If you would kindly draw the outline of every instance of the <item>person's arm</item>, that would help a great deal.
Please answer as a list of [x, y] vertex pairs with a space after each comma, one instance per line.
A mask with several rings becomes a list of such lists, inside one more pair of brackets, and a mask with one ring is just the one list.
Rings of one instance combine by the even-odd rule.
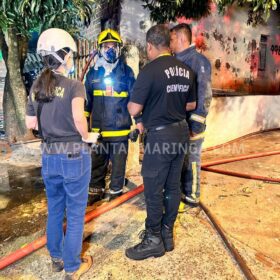
[[[128, 69], [128, 93], [129, 99], [132, 93], [133, 86], [135, 82], [135, 79], [133, 71], [129, 66]], [[143, 127], [142, 120], [142, 116], [140, 115], [136, 116], [133, 116], [133, 118], [135, 122], [136, 126], [140, 133], [140, 134], [142, 133], [144, 129], [141, 128]]]
[[93, 69], [91, 69], [88, 73], [86, 77], [85, 83], [86, 95], [86, 100], [84, 108], [84, 113], [87, 119], [89, 120], [91, 112], [92, 112], [93, 100], [93, 88], [92, 83]]
[[83, 84], [77, 81], [72, 89], [72, 99], [71, 104], [72, 114], [75, 126], [78, 131], [82, 137], [82, 140], [87, 143], [96, 143], [98, 139], [100, 133], [88, 132], [88, 125], [86, 117], [84, 113], [85, 92], [85, 88]]
[[198, 134], [204, 132], [206, 125], [206, 117], [208, 113], [212, 97], [211, 80], [211, 66], [209, 61], [203, 58], [200, 62], [197, 73], [197, 105], [195, 109], [190, 114], [189, 123], [190, 129], [194, 134]]
[[25, 124], [28, 130], [29, 129], [33, 129], [37, 130], [38, 128], [38, 122], [34, 107], [32, 100], [32, 96], [33, 94], [31, 90], [30, 92], [27, 103], [26, 113], [25, 120]]
[[25, 118], [25, 124], [28, 130], [29, 129], [33, 129], [37, 130], [38, 128], [38, 124], [37, 117], [35, 116], [30, 116], [26, 115]]
[[72, 99], [72, 113], [75, 125], [76, 128], [84, 140], [88, 138], [88, 127], [86, 118], [84, 114], [84, 98], [80, 97], [76, 97]]
[[195, 110], [197, 102], [195, 101], [193, 102], [188, 102], [186, 105], [186, 111], [191, 111]]
[[153, 78], [149, 72], [149, 71], [146, 66], [139, 74], [134, 85], [132, 93], [130, 100], [128, 104], [128, 110], [131, 116], [138, 118], [140, 114], [143, 110], [145, 104], [148, 98], [151, 89], [151, 85], [153, 80]]
[[143, 105], [138, 104], [130, 101], [128, 104], [128, 110], [131, 116], [136, 117], [141, 113], [143, 109]]

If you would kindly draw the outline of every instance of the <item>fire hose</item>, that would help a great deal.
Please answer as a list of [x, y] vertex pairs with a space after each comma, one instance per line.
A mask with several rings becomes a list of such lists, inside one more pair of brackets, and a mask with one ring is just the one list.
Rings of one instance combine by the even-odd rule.
[[201, 165], [202, 170], [226, 175], [238, 177], [250, 179], [259, 180], [269, 182], [278, 183], [280, 182], [280, 178], [273, 178], [256, 175], [252, 175], [244, 173], [230, 171], [214, 168], [212, 168], [212, 166], [239, 161], [244, 160], [269, 156], [276, 155], [280, 154], [280, 150], [276, 151], [278, 150], [274, 151], [259, 153], [244, 155], [225, 159], [221, 159], [207, 162]]
[[[246, 264], [246, 263], [234, 246], [229, 242], [224, 233], [224, 231], [219, 223], [211, 213], [209, 209], [201, 201], [200, 205], [206, 214], [221, 237], [227, 247], [236, 261], [241, 270], [248, 280], [252, 280], [256, 279]], [[112, 201], [97, 208], [89, 212], [85, 216], [85, 223], [87, 223], [93, 219], [108, 211], [112, 209], [135, 196], [143, 192], [145, 186], [141, 185], [126, 193]], [[6, 267], [22, 258], [43, 247], [46, 243], [46, 236], [43, 236], [19, 249], [4, 258], [0, 259], [0, 270]], [[260, 153], [240, 156], [222, 160], [222, 159], [214, 161], [208, 162], [202, 165], [202, 168], [210, 168], [212, 166], [219, 164], [233, 162], [240, 160], [243, 160], [279, 154], [280, 151], [274, 151], [272, 152]]]
[[[0, 259], [0, 270], [1, 270], [13, 263], [30, 254], [46, 245], [46, 241], [47, 241], [46, 235], [43, 235], [45, 236], [39, 238], [34, 241], [15, 251], [9, 255]], [[126, 201], [132, 198], [140, 193], [144, 191], [144, 187], [145, 186], [141, 185], [128, 192], [108, 203], [104, 204], [93, 210], [85, 214], [85, 223], [87, 223], [93, 219], [112, 209]], [[65, 224], [64, 229], [66, 226]]]
[[[228, 171], [212, 168], [212, 166], [243, 160], [268, 156], [280, 154], [280, 151], [271, 151], [273, 152], [259, 153], [246, 155], [206, 162], [207, 163], [202, 164], [202, 170], [208, 171], [251, 179], [275, 182], [280, 182], [280, 179], [271, 178]], [[252, 280], [256, 279], [246, 264], [246, 263], [235, 248], [231, 245], [227, 239], [221, 226], [214, 217], [206, 206], [201, 201], [200, 205], [211, 221], [215, 228], [222, 238], [226, 245], [228, 247], [243, 273], [248, 279]], [[39, 238], [34, 241], [15, 251], [9, 255], [0, 259], [0, 270], [1, 270], [24, 257], [45, 246], [47, 240], [45, 235]], [[112, 201], [101, 206], [89, 212], [85, 216], [85, 223], [87, 223], [106, 212], [107, 212], [126, 201], [143, 192], [145, 186], [141, 185], [126, 193]], [[90, 57], [81, 75], [80, 80], [83, 81], [86, 71], [97, 52], [95, 50]], [[226, 144], [224, 144], [206, 149], [205, 151], [210, 151]], [[257, 133], [253, 133], [236, 139], [239, 140]], [[233, 140], [226, 143], [227, 144], [237, 141]], [[65, 224], [63, 228], [67, 228]]]

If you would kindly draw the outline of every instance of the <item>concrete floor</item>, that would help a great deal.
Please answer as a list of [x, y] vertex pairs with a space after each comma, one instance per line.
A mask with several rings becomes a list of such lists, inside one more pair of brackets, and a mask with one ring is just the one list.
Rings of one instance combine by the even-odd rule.
[[[86, 225], [85, 232], [94, 232], [84, 243], [84, 252], [93, 256], [94, 266], [82, 279], [184, 279], [188, 280], [217, 279], [245, 279], [217, 234], [206, 216], [200, 209], [194, 210], [179, 215], [176, 224], [176, 249], [160, 258], [154, 258], [138, 262], [127, 259], [124, 254], [124, 249], [138, 242], [138, 232], [144, 228], [145, 212], [143, 193], [122, 205], [103, 215]], [[280, 193], [279, 184], [270, 184], [252, 180], [242, 179], [202, 171], [202, 199], [222, 225], [228, 237], [248, 264], [253, 274], [260, 280], [275, 280], [280, 278], [280, 227], [279, 223], [280, 209]], [[46, 206], [43, 191], [34, 198], [23, 204], [7, 209], [0, 209], [1, 221], [10, 210], [19, 223], [10, 227], [16, 232], [24, 225], [31, 230], [21, 235], [16, 234], [10, 238], [0, 241], [0, 257], [43, 234], [46, 214]], [[47, 250], [44, 248], [0, 272], [0, 279], [63, 279], [63, 273], [54, 274], [50, 272], [50, 261]], [[211, 151], [203, 154], [203, 161], [262, 151], [280, 150], [279, 131], [252, 137], [239, 143], [238, 146]], [[221, 168], [280, 178], [279, 170], [280, 156], [251, 160], [219, 166]], [[21, 153], [17, 150], [9, 160], [9, 164], [19, 163], [24, 166], [39, 162], [33, 155], [34, 160], [25, 156], [25, 161], [21, 160]], [[128, 176], [136, 185], [142, 183], [138, 170]], [[22, 218], [25, 213], [25, 220], [20, 224]], [[38, 216], [37, 220], [33, 218], [34, 214]], [[33, 227], [26, 222], [33, 223]]]

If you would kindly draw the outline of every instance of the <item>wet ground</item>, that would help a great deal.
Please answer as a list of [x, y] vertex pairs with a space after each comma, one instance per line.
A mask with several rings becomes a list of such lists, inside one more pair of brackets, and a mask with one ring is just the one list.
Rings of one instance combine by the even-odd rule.
[[[143, 193], [113, 210], [108, 212], [86, 225], [85, 231], [86, 239], [84, 243], [84, 251], [93, 256], [94, 266], [82, 279], [177, 279], [192, 280], [209, 279], [214, 280], [245, 279], [212, 226], [205, 214], [200, 209], [192, 210], [179, 216], [176, 223], [176, 249], [161, 258], [147, 260], [139, 262], [128, 260], [124, 255], [124, 249], [138, 242], [138, 232], [144, 228], [145, 208]], [[238, 178], [202, 171], [202, 200], [209, 207], [224, 229], [228, 238], [246, 261], [255, 277], [260, 280], [275, 280], [280, 278], [280, 185], [259, 181]], [[1, 234], [0, 256], [3, 256], [40, 236], [44, 234], [46, 214], [46, 204], [44, 192], [39, 175], [39, 156], [35, 152], [30, 157], [29, 152], [37, 148], [31, 147], [24, 150], [24, 157], [19, 149], [14, 150], [12, 157], [5, 161], [6, 170], [1, 167], [1, 173], [9, 175], [10, 187], [1, 184], [0, 202]], [[216, 150], [203, 152], [203, 162], [219, 158], [225, 158], [243, 154], [276, 150], [280, 150], [280, 132], [272, 132], [252, 137]], [[63, 273], [54, 274], [49, 271], [50, 261], [45, 247], [21, 261], [0, 272], [0, 279], [63, 279]], [[280, 178], [280, 155], [243, 161], [217, 166], [217, 168], [276, 178]], [[141, 178], [137, 169], [129, 175], [129, 180], [137, 185], [141, 183]], [[127, 187], [132, 188], [133, 183]]]

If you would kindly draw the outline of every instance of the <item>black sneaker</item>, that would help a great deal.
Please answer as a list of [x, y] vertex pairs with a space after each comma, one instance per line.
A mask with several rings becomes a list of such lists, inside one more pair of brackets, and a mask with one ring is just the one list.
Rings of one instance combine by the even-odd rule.
[[165, 254], [165, 250], [164, 246], [160, 232], [156, 233], [152, 232], [152, 231], [148, 229], [140, 232], [139, 236], [142, 241], [138, 244], [130, 248], [126, 249], [125, 253], [128, 258], [135, 260], [143, 260], [150, 257], [160, 257], [164, 255]]
[[53, 258], [51, 259], [52, 261], [52, 272], [61, 272], [64, 268], [64, 263], [62, 259], [57, 258]]
[[166, 226], [168, 225], [163, 225], [161, 231], [162, 239], [164, 244], [165, 250], [166, 251], [168, 252], [173, 250], [174, 248], [173, 230], [173, 228]]
[[89, 190], [88, 205], [91, 205], [103, 199], [104, 193], [104, 189], [102, 188], [98, 188], [90, 187]]

